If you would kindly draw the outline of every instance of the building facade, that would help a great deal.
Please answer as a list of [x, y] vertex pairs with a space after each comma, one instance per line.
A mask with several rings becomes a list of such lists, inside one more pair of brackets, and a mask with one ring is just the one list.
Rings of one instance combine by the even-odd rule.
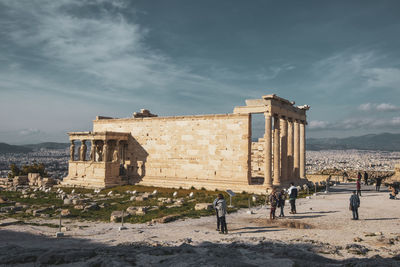
[[[246, 100], [246, 106], [235, 107], [233, 114], [163, 117], [159, 117], [146, 110], [133, 114], [132, 118], [119, 119], [98, 116], [93, 122], [93, 132], [69, 132], [71, 144], [68, 176], [63, 179], [63, 185], [93, 188], [101, 188], [127, 184], [138, 184], [150, 186], [185, 188], [189, 187], [224, 190], [229, 189], [237, 192], [248, 191], [246, 192], [262, 193], [273, 186], [286, 187], [291, 181], [299, 184], [305, 182], [305, 131], [307, 106], [295, 107], [294, 103], [274, 95], [266, 95], [260, 99]], [[251, 131], [252, 115], [256, 113], [262, 113], [265, 117], [265, 135], [256, 145], [252, 144]], [[261, 162], [263, 166], [256, 172], [252, 171], [252, 166]], [[258, 157], [254, 157], [256, 148]]]

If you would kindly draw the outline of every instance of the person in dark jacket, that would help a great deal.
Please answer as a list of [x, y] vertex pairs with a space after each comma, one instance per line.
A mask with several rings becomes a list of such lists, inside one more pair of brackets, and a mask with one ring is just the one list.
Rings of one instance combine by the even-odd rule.
[[357, 179], [356, 183], [357, 195], [360, 196], [361, 196], [361, 179]]
[[377, 177], [379, 178], [376, 178], [376, 191], [380, 191], [380, 187], [382, 182], [382, 178], [381, 177]]
[[364, 181], [365, 185], [368, 185], [368, 174], [365, 170], [364, 175]]
[[270, 220], [272, 220], [276, 218], [275, 214], [277, 205], [278, 205], [278, 200], [277, 193], [275, 188], [273, 188], [271, 193], [269, 197], [270, 207]]
[[226, 202], [222, 194], [218, 194], [218, 199], [215, 206], [217, 210], [220, 222], [220, 229], [221, 229], [220, 233], [222, 234], [226, 234], [228, 233], [225, 215], [226, 215], [227, 211]]
[[358, 209], [360, 206], [360, 200], [356, 191], [353, 191], [353, 193], [350, 198], [350, 209], [352, 210], [353, 216], [353, 220], [357, 220], [359, 219], [358, 214]]
[[279, 217], [285, 217], [284, 214], [284, 209], [286, 197], [286, 194], [284, 190], [282, 189], [278, 195], [278, 206], [280, 209], [280, 213]]

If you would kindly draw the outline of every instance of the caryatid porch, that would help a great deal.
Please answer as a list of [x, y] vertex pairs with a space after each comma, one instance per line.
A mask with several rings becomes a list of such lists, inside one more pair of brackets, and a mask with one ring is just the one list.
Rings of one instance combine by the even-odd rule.
[[234, 113], [239, 114], [250, 114], [263, 113], [265, 117], [264, 152], [264, 185], [269, 188], [273, 186], [288, 186], [290, 182], [300, 183], [302, 179], [306, 178], [305, 168], [306, 156], [305, 142], [306, 111], [310, 109], [308, 105], [294, 107], [294, 103], [273, 94], [264, 96], [260, 99], [246, 100], [246, 106], [235, 107]]
[[[125, 160], [126, 149], [129, 133], [109, 132], [72, 132], [68, 133], [71, 144], [70, 147], [70, 155], [68, 176], [64, 178], [62, 184], [70, 186], [80, 186], [96, 188], [103, 188], [127, 183], [126, 179]], [[76, 141], [80, 141], [80, 146], [76, 147]], [[90, 153], [89, 153], [87, 142], [90, 142]]]

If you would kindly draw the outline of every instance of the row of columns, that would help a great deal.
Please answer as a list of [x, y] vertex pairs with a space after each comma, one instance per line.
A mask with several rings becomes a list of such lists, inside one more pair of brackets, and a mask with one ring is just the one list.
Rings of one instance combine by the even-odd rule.
[[[108, 161], [116, 162], [120, 160], [125, 161], [125, 142], [116, 140], [105, 140], [107, 141], [99, 140], [93, 140], [92, 138], [91, 143], [90, 161], [95, 162], [110, 162]], [[70, 160], [73, 161], [77, 160], [80, 161], [87, 161], [86, 156], [87, 152], [87, 148], [86, 141], [88, 140], [80, 140], [81, 144], [79, 148], [78, 159], [75, 159], [75, 140], [71, 140], [70, 151]], [[115, 145], [110, 145], [110, 143], [113, 144]]]
[[[272, 117], [269, 113], [265, 113], [265, 134], [264, 138], [265, 142], [265, 183], [267, 187], [280, 186], [283, 182], [296, 179], [305, 178], [305, 126], [306, 122], [276, 115]], [[274, 127], [272, 130], [272, 118], [274, 121]], [[272, 150], [273, 152], [273, 163], [272, 160]]]

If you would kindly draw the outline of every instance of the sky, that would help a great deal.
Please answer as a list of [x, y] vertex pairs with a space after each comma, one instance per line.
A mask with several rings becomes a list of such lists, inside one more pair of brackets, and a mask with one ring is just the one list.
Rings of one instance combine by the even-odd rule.
[[[342, 137], [385, 132], [400, 133], [400, 1], [339, 0], [335, 1], [315, 0], [294, 1], [176, 0], [133, 1], [113, 0], [0, 0], [0, 143], [21, 144], [49, 141], [67, 142], [67, 131], [91, 131], [93, 121], [97, 115], [116, 117], [131, 117], [133, 112], [145, 108], [160, 116], [232, 113], [234, 106], [245, 105], [245, 99], [259, 98], [263, 95], [274, 93], [299, 105], [309, 104], [307, 137]], [[254, 135], [263, 135], [262, 117], [255, 117]]]

